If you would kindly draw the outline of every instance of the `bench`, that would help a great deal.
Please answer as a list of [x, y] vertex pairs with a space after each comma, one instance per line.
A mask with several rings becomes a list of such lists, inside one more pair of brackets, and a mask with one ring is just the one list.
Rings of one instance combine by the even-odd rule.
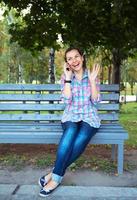
[[[39, 85], [31, 84], [0, 84], [0, 143], [5, 143], [40, 144], [58, 144], [62, 133], [61, 123], [60, 122], [62, 113], [64, 109], [64, 104], [60, 100], [60, 84], [43, 84]], [[98, 107], [100, 117], [102, 120], [102, 124], [98, 132], [92, 139], [89, 143], [96, 144], [108, 144], [112, 145], [112, 151], [111, 155], [113, 160], [115, 158], [115, 154], [117, 151], [117, 162], [118, 174], [123, 174], [124, 141], [128, 138], [128, 134], [123, 128], [118, 121], [119, 103], [119, 85], [101, 85], [101, 96], [102, 100]]]

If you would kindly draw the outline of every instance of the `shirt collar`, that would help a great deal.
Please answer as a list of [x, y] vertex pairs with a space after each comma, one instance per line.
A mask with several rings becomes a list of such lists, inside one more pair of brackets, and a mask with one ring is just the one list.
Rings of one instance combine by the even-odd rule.
[[[88, 69], [85, 69], [83, 75], [82, 79], [89, 77], [88, 76]], [[75, 77], [75, 74], [73, 72], [72, 79], [76, 78]]]

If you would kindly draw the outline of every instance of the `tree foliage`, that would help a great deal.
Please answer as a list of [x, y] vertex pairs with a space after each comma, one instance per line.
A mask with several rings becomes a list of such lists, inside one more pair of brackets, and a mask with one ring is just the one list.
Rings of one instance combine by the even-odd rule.
[[[12, 41], [18, 41], [20, 45], [28, 49], [32, 50], [42, 50], [45, 46], [49, 47], [58, 48], [59, 46], [57, 42], [59, 34], [61, 36], [64, 44], [77, 44], [82, 47], [87, 51], [91, 51], [96, 47], [101, 46], [106, 49], [110, 51], [112, 55], [112, 60], [114, 67], [113, 74], [114, 72], [114, 82], [119, 84], [120, 74], [120, 65], [122, 64], [122, 60], [126, 59], [131, 53], [131, 48], [133, 52], [137, 47], [137, 11], [137, 0], [100, 0], [96, 1], [92, 0], [74, 0], [72, 1], [68, 0], [64, 1], [58, 0], [15, 0], [17, 1], [9, 0], [2, 0], [9, 8], [14, 7], [16, 10], [16, 16], [22, 16], [22, 22], [12, 24], [11, 27]], [[27, 11], [25, 14], [25, 8]]]
[[[95, 45], [104, 45], [108, 49], [128, 49], [136, 47], [137, 43], [135, 36], [137, 32], [137, 28], [136, 24], [137, 18], [137, 2], [134, 0], [124, 0], [120, 1], [116, 0], [100, 0], [96, 1], [92, 0], [76, 0], [72, 1], [66, 0], [67, 1], [51, 0], [18, 0], [14, 1], [10, 0], [4, 0], [5, 4], [10, 8], [12, 7], [16, 8], [16, 16], [22, 16], [23, 20], [22, 24], [12, 24], [11, 30], [14, 32], [13, 38], [20, 41], [21, 44], [29, 48], [33, 46], [39, 49], [48, 46], [53, 47], [58, 39], [58, 34], [61, 33], [64, 43], [70, 43], [77, 42], [81, 44], [85, 48]], [[25, 15], [25, 9], [28, 10]]]

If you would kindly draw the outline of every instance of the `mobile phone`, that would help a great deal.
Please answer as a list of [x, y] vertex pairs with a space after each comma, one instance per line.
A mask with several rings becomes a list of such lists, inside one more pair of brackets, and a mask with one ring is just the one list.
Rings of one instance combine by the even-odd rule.
[[70, 68], [68, 63], [66, 61], [66, 70], [69, 71], [70, 71]]
[[67, 66], [66, 70], [69, 71], [70, 70]]

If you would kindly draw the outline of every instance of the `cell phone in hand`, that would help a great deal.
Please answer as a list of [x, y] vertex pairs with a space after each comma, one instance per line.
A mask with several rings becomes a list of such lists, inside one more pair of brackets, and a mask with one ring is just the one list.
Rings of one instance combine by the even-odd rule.
[[66, 70], [69, 71], [70, 70], [67, 66]]

